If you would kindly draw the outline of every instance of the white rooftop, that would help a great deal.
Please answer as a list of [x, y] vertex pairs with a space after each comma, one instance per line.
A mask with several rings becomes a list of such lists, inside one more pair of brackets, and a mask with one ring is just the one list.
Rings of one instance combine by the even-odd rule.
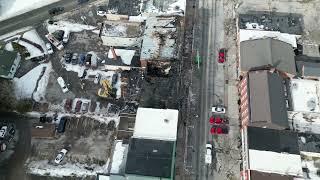
[[133, 137], [138, 138], [151, 139], [164, 140], [175, 141], [177, 138], [177, 132], [178, 114], [178, 110], [170, 109], [164, 109], [142, 108], [138, 108], [136, 118], [135, 126], [134, 130]]
[[269, 173], [273, 173], [286, 175], [301, 176], [303, 175], [301, 166], [301, 159], [300, 155], [294, 154], [280, 153], [268, 151], [262, 151], [249, 149], [249, 158], [250, 170], [254, 170]]
[[291, 44], [291, 46], [296, 48], [297, 46], [297, 44], [296, 39], [300, 37], [299, 35], [284, 33], [278, 32], [280, 31], [270, 31], [258, 30], [240, 29], [240, 42], [250, 40], [267, 38], [271, 38], [275, 39]]
[[293, 111], [310, 112], [320, 112], [319, 102], [320, 94], [320, 82], [318, 81], [302, 79], [292, 79], [290, 85], [291, 94], [292, 98], [292, 105]]
[[309, 133], [320, 134], [320, 113], [301, 112], [288, 111], [288, 117], [290, 129], [291, 129], [295, 131], [306, 133]]

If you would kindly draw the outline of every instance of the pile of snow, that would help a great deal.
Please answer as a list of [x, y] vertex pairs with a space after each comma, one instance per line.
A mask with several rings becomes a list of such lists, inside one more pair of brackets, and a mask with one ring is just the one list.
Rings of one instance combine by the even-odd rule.
[[40, 80], [39, 80], [37, 89], [35, 91], [33, 95], [33, 99], [38, 102], [45, 101], [45, 96], [46, 90], [49, 80], [50, 74], [52, 71], [52, 66], [51, 62], [49, 62], [46, 67], [46, 68], [45, 72]]
[[2, 2], [1, 0], [0, 13], [0, 21], [19, 15], [38, 8], [60, 1], [58, 0], [13, 0], [15, 1], [7, 0], [3, 0]]
[[272, 31], [256, 30], [252, 30], [240, 29], [240, 42], [250, 40], [260, 39], [267, 38], [271, 38], [279, 40], [285, 42], [289, 44], [296, 49], [297, 45], [296, 39], [302, 37], [299, 35], [284, 33], [279, 32], [281, 31]]
[[[15, 94], [18, 99], [31, 98], [32, 94], [34, 91], [36, 87], [37, 81], [39, 78], [44, 68], [48, 67], [48, 64], [41, 64], [30, 71], [26, 74], [20, 78], [15, 78], [13, 79], [15, 90]], [[42, 88], [43, 87], [39, 88], [42, 89]], [[43, 84], [45, 84], [44, 82]]]
[[[49, 164], [48, 160], [44, 160], [40, 161], [33, 161], [28, 164], [28, 167], [29, 173], [38, 175], [42, 175], [58, 177], [72, 176], [79, 177], [94, 176], [98, 173], [107, 173], [107, 169], [108, 163], [103, 166], [94, 165], [92, 166], [88, 166], [85, 164], [81, 164], [79, 163], [73, 164], [68, 163], [61, 165], [54, 166], [56, 165]], [[89, 167], [93, 169], [94, 170], [87, 170], [90, 169], [85, 167]]]
[[69, 21], [58, 21], [51, 24], [47, 23], [47, 28], [49, 33], [52, 33], [56, 31], [61, 30], [68, 32], [80, 32], [84, 30], [92, 30], [96, 29], [96, 27], [88, 25], [81, 24], [68, 22]]
[[114, 150], [112, 160], [111, 169], [110, 173], [114, 174], [118, 174], [121, 173], [124, 169], [124, 167], [126, 162], [126, 158], [128, 150], [128, 144], [122, 144], [122, 142], [123, 141], [119, 140], [117, 141], [116, 142], [115, 148]]
[[[123, 63], [127, 65], [131, 65], [131, 62], [135, 53], [135, 50], [118, 49], [114, 49], [114, 50], [116, 54], [116, 55], [121, 57]], [[112, 59], [113, 58], [113, 54], [111, 49], [109, 49], [108, 56], [109, 59]]]

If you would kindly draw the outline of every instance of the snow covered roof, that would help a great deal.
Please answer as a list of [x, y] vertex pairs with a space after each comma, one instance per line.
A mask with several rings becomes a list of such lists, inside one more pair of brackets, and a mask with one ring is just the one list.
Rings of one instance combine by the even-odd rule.
[[141, 56], [141, 60], [161, 60], [165, 59], [168, 60], [176, 58], [176, 31], [175, 25], [176, 17], [170, 16], [168, 17], [149, 17], [146, 22], [146, 25], [142, 43]]
[[[131, 60], [132, 62], [133, 57], [135, 54], [135, 50], [118, 49], [114, 49], [116, 55], [121, 57], [122, 62], [127, 65], [131, 65]], [[108, 54], [108, 58], [110, 59], [114, 58], [113, 55], [111, 48], [110, 47]]]
[[164, 140], [175, 141], [177, 138], [177, 132], [178, 114], [178, 110], [168, 109], [164, 109], [142, 108], [138, 108], [136, 118], [135, 126], [134, 130], [133, 137], [138, 138], [153, 139]]
[[117, 174], [125, 172], [124, 171], [125, 165], [127, 156], [128, 146], [127, 144], [123, 144], [123, 142], [121, 141], [116, 141], [115, 149], [114, 150], [112, 160], [111, 168], [110, 172], [113, 174]]
[[285, 42], [289, 44], [296, 49], [297, 45], [296, 39], [300, 37], [300, 35], [289, 34], [287, 33], [282, 33], [278, 31], [272, 31], [256, 30], [240, 29], [240, 42], [249, 40], [258, 39], [270, 38], [279, 40]]
[[301, 160], [300, 155], [295, 154], [281, 153], [269, 151], [261, 151], [257, 150], [249, 149], [249, 161], [250, 169], [253, 170], [264, 172], [280, 174], [298, 176], [303, 176], [301, 165]]
[[320, 113], [301, 112], [289, 111], [288, 112], [289, 121], [290, 129], [291, 129], [295, 131], [306, 133], [311, 133], [320, 134]]
[[290, 83], [291, 96], [292, 100], [292, 107], [293, 111], [310, 112], [320, 112], [319, 100], [320, 94], [319, 90], [320, 88], [320, 82], [318, 81], [302, 79], [292, 79]]
[[184, 15], [186, 7], [186, 0], [160, 0], [162, 1], [156, 0], [144, 0], [142, 6], [142, 10], [143, 14], [149, 14], [168, 15]]
[[248, 71], [257, 67], [270, 66], [274, 67], [281, 71], [296, 75], [296, 69], [293, 49], [291, 45], [282, 41], [270, 38], [264, 39], [259, 39], [243, 41], [240, 44], [240, 57], [241, 55], [240, 61], [241, 71]]
[[109, 46], [120, 47], [118, 46], [125, 47], [140, 47], [142, 39], [143, 38], [135, 38], [119, 37], [115, 37], [101, 36], [101, 39], [103, 43], [103, 45]]

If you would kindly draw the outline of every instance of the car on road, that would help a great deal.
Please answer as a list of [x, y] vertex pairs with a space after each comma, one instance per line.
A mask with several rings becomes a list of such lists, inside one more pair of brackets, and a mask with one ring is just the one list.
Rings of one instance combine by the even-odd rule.
[[65, 82], [62, 77], [58, 77], [57, 80], [58, 83], [62, 89], [62, 92], [65, 93], [69, 91], [69, 90], [66, 86]]
[[95, 76], [94, 82], [95, 84], [99, 84], [101, 78], [101, 74], [99, 73], [98, 72]]
[[75, 112], [79, 112], [81, 109], [82, 102], [83, 101], [79, 100], [77, 102], [76, 101]]
[[228, 134], [229, 129], [228, 128], [227, 126], [219, 125], [213, 125], [210, 130], [210, 134], [212, 135], [227, 134]]
[[74, 65], [78, 64], [78, 53], [73, 53], [71, 61], [72, 64]]
[[57, 132], [59, 133], [63, 133], [65, 130], [65, 126], [67, 121], [67, 117], [61, 117], [60, 121], [57, 128]]
[[98, 6], [97, 11], [97, 15], [100, 16], [106, 16], [107, 14], [106, 7], [102, 6]]
[[63, 12], [64, 11], [64, 7], [55, 7], [51, 9], [47, 12], [51, 15], [56, 15]]
[[217, 116], [218, 117], [212, 116], [211, 116], [209, 120], [209, 123], [212, 124], [222, 124], [224, 121], [221, 117]]
[[65, 62], [67, 63], [71, 63], [72, 57], [72, 53], [70, 52], [66, 52], [63, 56]]
[[87, 112], [89, 108], [89, 102], [83, 102], [81, 110], [83, 111], [81, 112]]
[[63, 43], [67, 43], [69, 41], [70, 33], [69, 31], [64, 31], [63, 40], [62, 39]]
[[218, 62], [220, 63], [224, 63], [226, 60], [226, 50], [227, 49], [223, 48], [219, 50], [218, 57]]
[[226, 110], [225, 107], [221, 106], [213, 106], [212, 109], [212, 113], [221, 114], [225, 114]]
[[211, 164], [212, 162], [212, 144], [208, 144], [210, 143], [206, 144], [206, 148], [205, 161], [206, 164]]
[[54, 52], [50, 43], [46, 43], [46, 45], [45, 43], [48, 54], [53, 54], [53, 52]]
[[69, 151], [66, 149], [62, 149], [57, 155], [54, 161], [56, 164], [60, 164], [60, 163], [63, 159], [67, 153]]

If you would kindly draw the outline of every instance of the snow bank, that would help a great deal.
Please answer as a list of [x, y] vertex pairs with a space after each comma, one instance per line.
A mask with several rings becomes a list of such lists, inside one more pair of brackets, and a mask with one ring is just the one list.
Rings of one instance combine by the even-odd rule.
[[33, 10], [45, 6], [61, 0], [16, 0], [12, 1], [8, 0], [3, 0], [5, 1], [1, 1], [1, 9], [2, 11], [0, 15], [0, 21], [22, 14]]
[[119, 174], [120, 172], [124, 170], [124, 166], [126, 161], [126, 159], [128, 148], [128, 144], [122, 144], [122, 141], [118, 140], [116, 143], [113, 154], [112, 160], [111, 169], [110, 173], [115, 174]]
[[15, 94], [18, 99], [31, 98], [32, 94], [35, 89], [37, 81], [42, 72], [43, 68], [48, 66], [48, 64], [41, 64], [30, 71], [26, 74], [20, 78], [14, 78], [13, 81], [15, 89]]
[[50, 75], [50, 74], [52, 71], [52, 66], [51, 62], [49, 62], [46, 67], [45, 73], [44, 74], [40, 80], [38, 84], [37, 90], [35, 91], [33, 95], [33, 99], [38, 102], [45, 101], [45, 96], [46, 90], [48, 83]]
[[[57, 165], [57, 166], [49, 164], [48, 160], [43, 160], [41, 161], [33, 161], [28, 164], [28, 167], [29, 173], [38, 175], [42, 175], [59, 177], [70, 176], [83, 177], [90, 176], [94, 176], [98, 173], [107, 173], [106, 171], [107, 164], [103, 166], [97, 166], [99, 165], [91, 166], [87, 166], [86, 164], [82, 164], [78, 163], [74, 164], [67, 163], [62, 165]], [[93, 170], [89, 170], [84, 167], [88, 167], [93, 168]]]
[[[118, 49], [117, 49], [114, 49], [114, 50], [116, 54], [116, 55], [121, 57], [123, 63], [127, 65], [131, 65], [131, 62], [133, 57], [135, 53], [135, 50]], [[111, 49], [109, 49], [108, 56], [109, 59], [112, 59], [113, 58], [113, 54]]]
[[52, 33], [56, 31], [61, 30], [68, 32], [80, 32], [84, 30], [92, 30], [96, 29], [96, 27], [82, 24], [67, 22], [69, 21], [58, 21], [53, 24], [48, 24], [47, 22], [47, 28], [49, 33]]

